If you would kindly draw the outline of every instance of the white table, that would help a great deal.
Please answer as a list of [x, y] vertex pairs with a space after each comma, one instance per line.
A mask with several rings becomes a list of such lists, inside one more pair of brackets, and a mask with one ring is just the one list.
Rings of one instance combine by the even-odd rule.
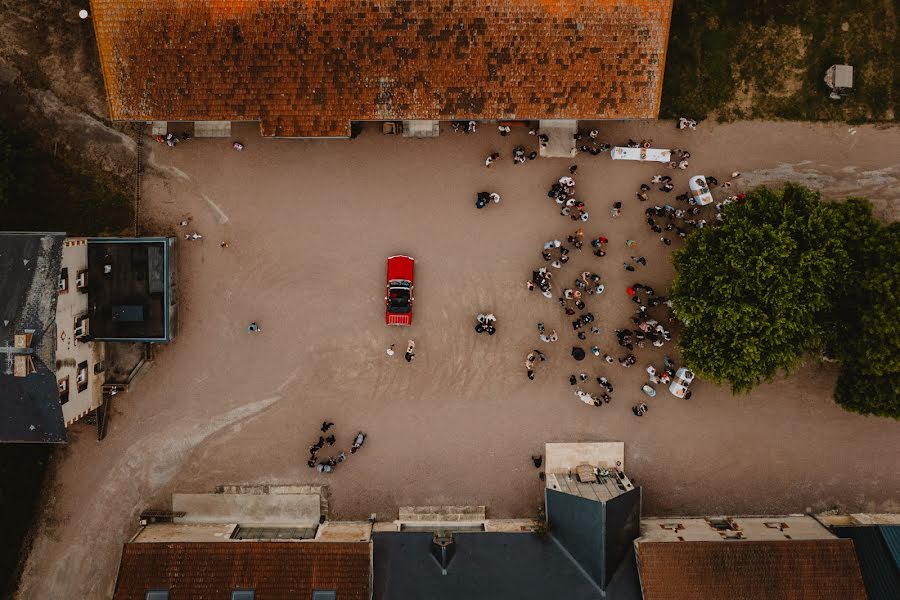
[[691, 177], [689, 184], [691, 195], [693, 197], [695, 204], [703, 206], [710, 204], [714, 200], [704, 176], [699, 175]]
[[671, 162], [671, 151], [666, 149], [621, 147], [613, 147], [611, 151], [612, 160], [630, 160], [648, 162], [658, 162], [667, 163]]

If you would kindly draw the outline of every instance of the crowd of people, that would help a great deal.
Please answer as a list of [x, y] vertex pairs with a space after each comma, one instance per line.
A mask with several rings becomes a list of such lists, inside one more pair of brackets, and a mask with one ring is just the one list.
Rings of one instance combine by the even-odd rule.
[[584, 202], [575, 198], [575, 184], [574, 175], [576, 171], [575, 166], [569, 168], [570, 174], [560, 177], [558, 181], [552, 184], [548, 192], [548, 197], [554, 200], [556, 204], [560, 206], [560, 215], [569, 217], [574, 221], [580, 221], [586, 223], [590, 217]]
[[[600, 327], [596, 315], [588, 306], [589, 299], [603, 293], [605, 289], [601, 274], [586, 269], [568, 286], [560, 272], [586, 245], [597, 259], [605, 257], [609, 251], [609, 240], [605, 235], [587, 236], [583, 226], [562, 239], [552, 239], [543, 244], [541, 255], [544, 264], [535, 268], [526, 284], [528, 290], [538, 290], [547, 299], [556, 299], [572, 326], [572, 331], [577, 340], [570, 354], [577, 364], [590, 355], [599, 367], [610, 368], [617, 363], [623, 368], [630, 368], [638, 363], [637, 354], [644, 348], [663, 347], [674, 340], [672, 328], [676, 321], [671, 301], [663, 294], [657, 294], [651, 286], [637, 282], [627, 288], [627, 295], [634, 304], [634, 313], [629, 324], [615, 331], [617, 341], [624, 353], [618, 356], [602, 348]], [[655, 194], [672, 194], [675, 202], [653, 204], [645, 209], [647, 225], [665, 247], [708, 224], [705, 207], [696, 204], [690, 192], [678, 193], [675, 174], [658, 173], [641, 185], [635, 194], [638, 201], [651, 203]], [[575, 193], [577, 168], [574, 164], [567, 172], [551, 185], [546, 195], [559, 207], [561, 215], [587, 224], [589, 217], [585, 200]], [[608, 377], [601, 373], [589, 374], [593, 369], [580, 369], [568, 376], [576, 397], [586, 404], [597, 407], [611, 402], [613, 389]], [[580, 152], [598, 155], [609, 150], [611, 145], [599, 140], [599, 131], [575, 134], [576, 147]], [[623, 269], [631, 273], [648, 267], [648, 258], [637, 250], [637, 241], [625, 240], [626, 252], [621, 263]], [[667, 384], [674, 376], [674, 365], [667, 356], [664, 368], [658, 371], [652, 366], [648, 367], [648, 384]], [[673, 148], [668, 166], [677, 172], [688, 169], [691, 154], [687, 149]], [[527, 378], [533, 381], [537, 364], [547, 361], [547, 356], [535, 349], [528, 353], [525, 363]], [[539, 341], [552, 345], [560, 340], [559, 333], [538, 322]], [[514, 163], [520, 164], [532, 157], [524, 154], [524, 147], [518, 145], [513, 152]], [[639, 417], [648, 413], [649, 407], [646, 400], [632, 406], [633, 413]], [[623, 201], [614, 201], [609, 214], [615, 219], [623, 214]], [[627, 146], [649, 148], [653, 140], [630, 140]], [[694, 129], [698, 123], [689, 119], [681, 119], [678, 129]], [[741, 198], [733, 196], [710, 208], [720, 212], [722, 207]], [[716, 177], [706, 177], [710, 186], [719, 185]], [[535, 129], [530, 134], [541, 136]], [[510, 132], [501, 130], [501, 136]], [[599, 387], [593, 390], [594, 381]]]
[[[316, 442], [309, 447], [310, 458], [307, 463], [308, 467], [316, 469], [319, 473], [332, 473], [338, 465], [344, 462], [347, 458], [346, 452], [342, 451], [335, 457], [330, 455], [326, 458], [320, 459], [318, 453], [327, 445], [332, 448], [336, 442], [336, 436], [332, 433], [328, 433], [335, 424], [325, 420], [320, 427], [321, 434]], [[353, 454], [361, 448], [366, 438], [366, 434], [360, 431], [355, 437], [350, 449], [350, 453]]]

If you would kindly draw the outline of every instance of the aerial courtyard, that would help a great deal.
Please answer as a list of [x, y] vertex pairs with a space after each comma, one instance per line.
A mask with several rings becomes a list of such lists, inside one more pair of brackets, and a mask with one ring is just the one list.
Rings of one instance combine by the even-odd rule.
[[[893, 420], [849, 414], [832, 402], [835, 365], [811, 360], [795, 373], [743, 395], [697, 380], [690, 400], [677, 399], [662, 386], [642, 419], [633, 415], [647, 366], [678, 355], [673, 345], [636, 350], [637, 364], [629, 370], [590, 355], [578, 364], [569, 355], [576, 336], [558, 304], [525, 287], [546, 240], [563, 239], [577, 228], [547, 196], [547, 188], [577, 164], [577, 195], [591, 212], [585, 235], [610, 239], [605, 258], [578, 249], [554, 277], [567, 282], [586, 269], [601, 274], [606, 290], [586, 301], [602, 332], [581, 343], [621, 357], [614, 330], [627, 325], [634, 310], [625, 290], [636, 281], [665, 291], [673, 278], [670, 252], [647, 227], [644, 208], [672, 202], [693, 174], [715, 175], [722, 182], [736, 170], [735, 191], [794, 180], [821, 190], [826, 197], [869, 196], [879, 216], [896, 219], [898, 136], [873, 127], [752, 122], [727, 125], [704, 123], [695, 131], [680, 131], [670, 122], [620, 122], [599, 126], [604, 142], [652, 139], [654, 147], [690, 149], [693, 158], [687, 172], [581, 154], [575, 159], [540, 159], [513, 166], [513, 146], [537, 150], [537, 140], [520, 127], [504, 138], [488, 123], [470, 135], [453, 132], [445, 122], [439, 139], [385, 137], [373, 123], [352, 141], [263, 139], [255, 124], [235, 124], [232, 137], [245, 145], [238, 153], [227, 140], [193, 139], [174, 148], [152, 144], [140, 213], [143, 229], [179, 235], [179, 315], [176, 341], [157, 350], [153, 366], [129, 393], [115, 397], [108, 438], [97, 445], [89, 427], [75, 427], [50, 489], [52, 513], [38, 532], [21, 584], [27, 595], [50, 597], [82, 580], [87, 596], [109, 587], [120, 546], [133, 532], [138, 512], [149, 507], [166, 508], [172, 491], [209, 491], [221, 484], [320, 482], [329, 485], [331, 518], [395, 519], [398, 505], [483, 504], [491, 517], [536, 517], [544, 488], [530, 459], [549, 441], [624, 440], [629, 477], [643, 487], [645, 515], [792, 513], [810, 510], [896, 511], [898, 424]], [[414, 320], [409, 329], [384, 325], [385, 258], [400, 253], [416, 258]], [[325, 455], [347, 450], [358, 430], [369, 434], [365, 446], [329, 475], [307, 468], [308, 452], [324, 420], [333, 421], [337, 442]], [[611, 403], [591, 408], [576, 399], [568, 377], [582, 371], [609, 378], [615, 387]], [[660, 172], [674, 175], [675, 193], [653, 191], [645, 204], [634, 197], [639, 185]], [[497, 315], [497, 335], [475, 334], [475, 316], [484, 311]], [[533, 348], [547, 354], [532, 382], [525, 376], [524, 359]], [[478, 211], [473, 204], [478, 191], [498, 192], [503, 200]], [[537, 322], [560, 333], [559, 341], [547, 344], [538, 339]], [[648, 265], [626, 272], [621, 265], [639, 254]], [[409, 338], [417, 343], [413, 362], [402, 359]], [[483, 160], [494, 151], [502, 157], [489, 169]], [[624, 204], [619, 219], [609, 215], [615, 201]], [[261, 334], [247, 334], [250, 321], [260, 324]], [[96, 540], [90, 554], [78, 543]], [[196, 231], [202, 240], [183, 240]]]

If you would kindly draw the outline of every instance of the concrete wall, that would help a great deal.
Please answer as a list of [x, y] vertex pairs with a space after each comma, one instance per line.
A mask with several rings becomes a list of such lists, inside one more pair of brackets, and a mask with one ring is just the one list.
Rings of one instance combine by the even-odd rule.
[[204, 494], [185, 494], [175, 493], [172, 497], [173, 511], [186, 513], [185, 517], [175, 519], [179, 523], [235, 523], [245, 526], [260, 525], [309, 526], [318, 525], [320, 514], [320, 499], [318, 494], [252, 494], [230, 493]]

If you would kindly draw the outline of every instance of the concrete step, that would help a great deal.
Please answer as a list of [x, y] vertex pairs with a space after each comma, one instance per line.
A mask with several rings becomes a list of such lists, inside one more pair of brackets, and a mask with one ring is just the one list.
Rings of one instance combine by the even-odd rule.
[[574, 137], [577, 131], [578, 124], [578, 120], [541, 120], [539, 124], [539, 129], [541, 134], [546, 134], [549, 138], [547, 146], [540, 146], [540, 156], [549, 158], [558, 157], [574, 157], [577, 152]]
[[419, 138], [426, 137], [439, 137], [439, 121], [423, 120], [412, 120], [408, 121], [403, 121], [403, 128], [402, 137], [415, 137]]

